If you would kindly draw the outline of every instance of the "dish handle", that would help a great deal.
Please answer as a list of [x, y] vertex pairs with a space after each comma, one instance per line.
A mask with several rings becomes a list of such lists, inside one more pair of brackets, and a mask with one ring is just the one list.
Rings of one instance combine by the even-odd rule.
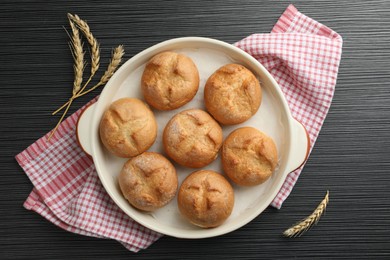
[[96, 103], [95, 103], [86, 107], [81, 113], [78, 119], [76, 126], [76, 132], [77, 140], [79, 144], [82, 149], [87, 155], [91, 156], [92, 152], [91, 140], [90, 135], [91, 131], [90, 130], [92, 119], [93, 114]]
[[286, 173], [292, 172], [299, 168], [304, 164], [308, 157], [310, 150], [310, 138], [306, 129], [303, 124], [298, 121], [294, 119], [293, 121], [292, 136], [293, 137], [291, 141], [292, 143], [292, 148], [289, 162], [288, 163]]

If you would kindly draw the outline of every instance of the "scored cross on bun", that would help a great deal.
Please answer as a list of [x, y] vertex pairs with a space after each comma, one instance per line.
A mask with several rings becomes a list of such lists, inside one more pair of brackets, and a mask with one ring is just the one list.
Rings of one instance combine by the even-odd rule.
[[201, 170], [192, 173], [184, 180], [179, 190], [178, 197], [178, 204], [179, 210], [184, 217], [192, 223], [203, 228], [209, 228], [219, 226], [231, 215], [234, 204], [234, 190], [228, 181], [220, 174], [216, 172], [208, 170]]
[[181, 165], [193, 168], [198, 168], [206, 166], [216, 159], [223, 140], [223, 135], [222, 130], [218, 123], [205, 111], [198, 109], [189, 109], [176, 114], [167, 124], [163, 133], [163, 142], [164, 148], [169, 157]]
[[262, 99], [262, 95], [260, 83], [252, 72], [243, 66], [238, 64], [228, 64], [220, 68], [210, 76], [205, 85], [204, 96], [205, 103], [207, 110], [216, 120], [222, 124], [227, 125], [239, 124], [247, 120], [255, 114], [259, 108]]
[[192, 100], [198, 91], [199, 85], [199, 73], [197, 68], [193, 61], [186, 55], [167, 51], [158, 54], [151, 58], [144, 70], [141, 81], [142, 91], [147, 103], [153, 107], [160, 110], [172, 110], [180, 107]]
[[155, 141], [157, 134], [157, 124], [154, 116], [152, 112], [145, 103], [138, 99], [134, 98], [122, 98], [112, 103], [108, 109], [105, 112], [101, 120], [99, 128], [101, 141], [108, 150], [117, 156], [125, 158], [136, 156], [149, 149]]

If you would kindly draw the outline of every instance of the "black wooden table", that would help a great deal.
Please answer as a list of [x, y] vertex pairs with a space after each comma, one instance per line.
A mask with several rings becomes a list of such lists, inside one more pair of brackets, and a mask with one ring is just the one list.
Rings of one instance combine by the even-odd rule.
[[[76, 13], [87, 20], [102, 48], [102, 62], [106, 65], [112, 47], [124, 43], [127, 59], [153, 44], [172, 38], [186, 36], [199, 36], [210, 37], [233, 43], [252, 33], [265, 33], [270, 31], [273, 25], [291, 1], [244, 1], [230, 0], [208, 1], [130, 1], [126, 2], [104, 1], [3, 1], [0, 5], [0, 118], [1, 122], [0, 147], [0, 259], [77, 259], [82, 258], [109, 259], [210, 258], [251, 258], [255, 259], [316, 257], [331, 258], [390, 258], [390, 41], [390, 1], [292, 1], [300, 11], [332, 28], [343, 36], [344, 46], [334, 101], [311, 156], [295, 188], [281, 210], [270, 208], [243, 228], [224, 236], [200, 240], [182, 240], [165, 236], [148, 249], [135, 254], [126, 250], [118, 242], [86, 237], [65, 232], [34, 213], [23, 209], [22, 204], [33, 187], [13, 157], [55, 126], [57, 118], [49, 114], [69, 97], [73, 80], [72, 59], [67, 46], [68, 38], [62, 26], [68, 27], [66, 13]], [[300, 238], [286, 240], [281, 234], [283, 230], [312, 211], [325, 194], [326, 190], [330, 191], [330, 203], [326, 214], [313, 229]], [[70, 112], [73, 112], [98, 93], [75, 100]]]

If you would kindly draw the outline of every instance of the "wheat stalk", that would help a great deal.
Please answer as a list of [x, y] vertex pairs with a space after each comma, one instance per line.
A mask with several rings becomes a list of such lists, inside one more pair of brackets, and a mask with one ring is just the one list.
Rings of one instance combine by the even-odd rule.
[[[107, 69], [104, 74], [96, 85], [85, 91], [84, 92], [85, 87], [76, 94], [74, 95], [74, 99], [82, 96], [94, 90], [100, 86], [108, 82], [108, 81], [121, 63], [121, 60], [124, 54], [124, 50], [123, 45], [118, 45], [114, 50], [112, 54], [112, 58], [109, 64]], [[70, 100], [69, 100], [58, 109], [54, 112], [51, 114], [54, 115], [65, 107], [69, 104]]]
[[123, 45], [119, 45], [114, 49], [112, 53], [112, 57], [106, 71], [105, 72], [98, 83], [96, 85], [85, 91], [83, 91], [77, 94], [76, 97], [79, 97], [84, 95], [94, 90], [100, 86], [103, 85], [108, 82], [108, 81], [112, 76], [121, 63], [123, 55], [124, 55], [124, 50]]
[[[73, 93], [73, 95], [80, 93], [85, 89], [92, 79], [95, 74], [98, 70], [100, 66], [100, 49], [99, 44], [97, 40], [93, 35], [88, 24], [77, 15], [73, 15], [69, 13], [67, 15], [71, 25], [73, 32], [74, 28], [78, 31], [75, 25], [82, 31], [86, 39], [89, 44], [91, 51], [90, 50], [91, 62], [91, 70], [90, 75], [88, 79], [83, 86], [84, 87], [79, 86], [76, 92]], [[69, 102], [69, 101], [51, 114], [54, 115], [63, 109]]]
[[[73, 87], [72, 95], [68, 102], [51, 114], [54, 115], [61, 110], [66, 107], [66, 108], [57, 124], [49, 136], [48, 141], [53, 136], [69, 109], [74, 99], [84, 95], [92, 91], [98, 87], [107, 83], [121, 63], [122, 58], [124, 54], [124, 49], [122, 45], [120, 45], [113, 50], [112, 57], [106, 71], [104, 73], [99, 82], [94, 86], [87, 90], [85, 90], [100, 66], [100, 50], [98, 42], [90, 30], [88, 24], [79, 17], [68, 13], [68, 17], [72, 31], [71, 41], [70, 45], [75, 64], [74, 65], [74, 71], [75, 77]], [[84, 66], [84, 56], [83, 45], [81, 41], [79, 30], [81, 30], [90, 46], [91, 50], [90, 54], [91, 58], [91, 75], [81, 88]]]
[[329, 201], [329, 192], [328, 190], [325, 196], [325, 197], [313, 212], [313, 213], [304, 219], [300, 222], [293, 226], [283, 232], [283, 235], [287, 237], [294, 237], [302, 235], [305, 232], [310, 229], [313, 225], [317, 224], [320, 218], [325, 211]]
[[73, 85], [72, 96], [67, 103], [67, 106], [59, 121], [57, 123], [55, 127], [52, 131], [48, 138], [49, 142], [56, 131], [62, 121], [66, 115], [75, 96], [81, 89], [81, 86], [84, 68], [84, 55], [83, 46], [79, 32], [79, 29], [73, 24], [71, 20], [69, 21], [72, 31], [71, 42], [70, 40], [71, 51], [74, 61], [74, 81]]
[[72, 96], [66, 104], [67, 105], [65, 110], [60, 119], [57, 123], [55, 127], [51, 132], [51, 133], [48, 138], [48, 141], [50, 141], [50, 140], [63, 120], [69, 109], [74, 99], [74, 96]]
[[73, 21], [80, 29], [85, 37], [90, 46], [91, 50], [91, 74], [88, 80], [84, 85], [84, 89], [86, 87], [99, 68], [100, 64], [100, 48], [97, 40], [93, 35], [87, 23], [83, 20], [77, 15], [73, 15], [69, 13], [68, 12], [68, 16], [69, 20]]
[[84, 66], [84, 57], [83, 44], [82, 44], [78, 28], [70, 21], [70, 25], [72, 30], [72, 34], [70, 43], [72, 55], [73, 55], [74, 63], [74, 77], [75, 75], [73, 86], [73, 90], [72, 92], [74, 96], [81, 88]]

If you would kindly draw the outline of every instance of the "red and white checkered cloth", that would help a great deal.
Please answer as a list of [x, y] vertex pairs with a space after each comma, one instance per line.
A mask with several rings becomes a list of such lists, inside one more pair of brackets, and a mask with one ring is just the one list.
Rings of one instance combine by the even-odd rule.
[[[56, 225], [68, 231], [89, 236], [114, 239], [120, 242], [128, 249], [135, 252], [146, 248], [162, 236], [138, 224], [121, 211], [106, 193], [99, 180], [92, 161], [79, 147], [76, 139], [75, 128], [77, 120], [83, 108], [64, 120], [50, 142], [46, 142], [48, 134], [40, 139], [15, 157], [33, 184], [34, 188], [24, 204], [25, 208], [35, 211]], [[337, 33], [297, 11], [295, 7], [290, 5], [277, 22], [270, 34], [254, 34], [234, 44], [260, 61], [276, 79], [284, 93], [294, 117], [305, 125], [310, 137], [312, 148], [318, 135], [331, 103], [335, 87], [342, 46], [342, 38]], [[290, 193], [296, 182], [303, 167], [289, 174], [279, 193], [273, 201], [272, 206], [279, 208]]]

